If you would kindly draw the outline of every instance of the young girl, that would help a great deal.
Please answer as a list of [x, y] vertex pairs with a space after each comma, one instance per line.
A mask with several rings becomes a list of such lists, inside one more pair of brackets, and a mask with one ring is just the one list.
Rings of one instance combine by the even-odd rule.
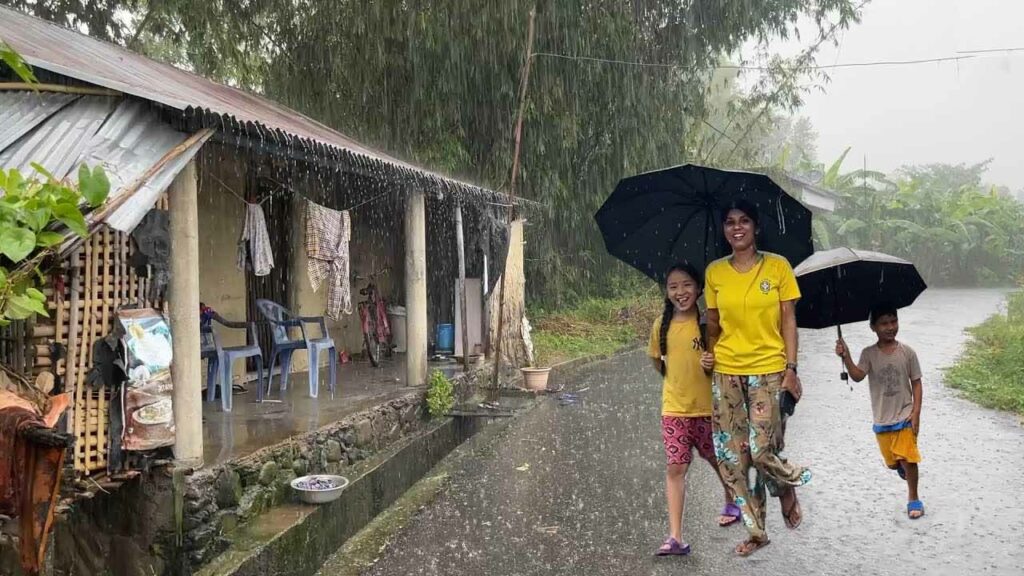
[[[693, 448], [718, 473], [712, 438], [712, 404], [710, 371], [713, 367], [713, 357], [704, 350], [704, 341], [700, 329], [697, 302], [702, 282], [698, 273], [691, 265], [685, 263], [672, 266], [666, 277], [666, 296], [664, 314], [653, 325], [648, 352], [655, 367], [663, 377], [662, 412], [662, 434], [667, 458], [666, 493], [669, 517], [670, 536], [657, 551], [658, 556], [687, 555], [691, 546], [682, 542], [681, 527], [684, 508], [685, 476], [692, 459]], [[719, 518], [719, 526], [729, 526], [738, 521], [741, 515], [723, 481], [726, 504]]]

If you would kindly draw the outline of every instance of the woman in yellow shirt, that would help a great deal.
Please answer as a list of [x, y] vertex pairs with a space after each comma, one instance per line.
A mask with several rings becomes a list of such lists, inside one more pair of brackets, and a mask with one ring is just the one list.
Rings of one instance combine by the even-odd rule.
[[[712, 439], [711, 355], [706, 352], [700, 330], [697, 302], [701, 287], [699, 274], [689, 263], [671, 267], [666, 276], [666, 296], [664, 313], [652, 328], [648, 353], [663, 379], [662, 406], [662, 434], [667, 458], [666, 489], [670, 535], [656, 553], [661, 556], [689, 554], [691, 547], [682, 540], [681, 528], [685, 496], [685, 477], [693, 456], [694, 449], [718, 471]], [[738, 521], [740, 514], [719, 472], [725, 494], [726, 505], [719, 518], [719, 526], [728, 526]]]
[[[756, 248], [757, 207], [746, 201], [738, 201], [723, 212], [723, 230], [733, 255], [712, 262], [707, 268], [705, 296], [708, 309], [708, 341], [714, 364], [712, 391], [714, 410], [714, 446], [721, 471], [743, 513], [743, 521], [749, 532], [749, 538], [735, 548], [740, 556], [749, 555], [770, 543], [765, 528], [766, 481], [778, 490], [787, 526], [794, 528], [802, 521], [794, 487], [808, 483], [811, 475], [809, 470], [789, 463], [779, 456], [782, 447], [783, 431], [779, 403], [781, 391], [787, 391], [798, 401], [802, 387], [796, 373], [798, 348], [795, 306], [800, 294], [792, 268], [784, 257], [760, 251]], [[757, 468], [756, 481], [749, 485], [750, 466]]]

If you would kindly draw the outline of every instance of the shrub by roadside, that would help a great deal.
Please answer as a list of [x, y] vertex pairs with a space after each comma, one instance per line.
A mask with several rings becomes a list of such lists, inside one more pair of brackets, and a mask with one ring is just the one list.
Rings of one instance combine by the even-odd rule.
[[653, 321], [661, 311], [661, 296], [655, 288], [634, 295], [615, 298], [586, 300], [571, 308], [552, 311], [546, 310], [536, 310], [532, 312], [533, 335], [537, 366], [548, 366], [582, 357], [612, 354], [626, 347], [646, 341]]
[[1006, 314], [996, 314], [981, 324], [969, 330], [971, 337], [962, 355], [946, 374], [946, 383], [951, 387], [962, 391], [967, 398], [983, 406], [1024, 414], [1024, 292], [1017, 292], [1008, 297]]

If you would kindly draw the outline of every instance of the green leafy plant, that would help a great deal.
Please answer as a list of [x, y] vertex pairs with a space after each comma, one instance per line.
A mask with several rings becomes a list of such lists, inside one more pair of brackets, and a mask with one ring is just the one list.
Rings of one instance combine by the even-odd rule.
[[19, 54], [2, 40], [0, 40], [0, 60], [13, 70], [16, 75], [24, 82], [31, 83], [35, 83], [36, 79], [32, 70]]
[[[64, 236], [56, 230], [61, 224], [80, 236], [87, 236], [88, 230], [81, 207], [85, 205], [95, 209], [107, 199], [111, 185], [102, 167], [91, 169], [84, 164], [79, 167], [77, 188], [57, 179], [39, 164], [32, 163], [33, 173], [27, 179], [18, 169], [0, 170], [0, 326], [38, 314], [48, 316], [45, 305], [45, 296], [40, 289], [43, 280], [40, 265], [62, 241]], [[0, 39], [0, 61], [7, 65], [24, 82], [34, 85], [37, 81], [30, 67], [16, 51]]]
[[429, 413], [432, 418], [437, 418], [443, 416], [449, 412], [454, 404], [454, 387], [452, 382], [441, 372], [436, 370], [431, 374], [426, 399]]
[[970, 340], [954, 365], [945, 371], [945, 384], [962, 392], [967, 398], [984, 406], [1014, 412], [1024, 416], [1024, 370], [1019, 359], [1024, 355], [1024, 292], [1016, 292], [1009, 296], [1005, 313], [997, 313], [978, 326], [969, 329]]
[[57, 179], [39, 164], [31, 164], [35, 173], [26, 178], [18, 169], [0, 170], [0, 325], [16, 320], [26, 319], [35, 314], [48, 315], [45, 306], [45, 297], [40, 288], [42, 281], [40, 266], [47, 255], [63, 241], [64, 235], [57, 231], [62, 225], [74, 233], [84, 237], [89, 233], [82, 209], [83, 205], [93, 208], [100, 206], [109, 195], [110, 183], [102, 167], [90, 168], [83, 164], [78, 172], [78, 186], [74, 187]]

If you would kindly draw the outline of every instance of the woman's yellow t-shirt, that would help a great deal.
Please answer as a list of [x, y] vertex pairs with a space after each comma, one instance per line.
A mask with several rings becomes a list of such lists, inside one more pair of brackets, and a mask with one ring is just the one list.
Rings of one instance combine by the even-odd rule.
[[762, 258], [749, 272], [741, 273], [734, 269], [728, 257], [711, 262], [705, 273], [705, 298], [708, 309], [718, 309], [721, 333], [715, 348], [715, 372], [732, 375], [755, 375], [772, 374], [784, 371], [786, 364], [785, 346], [781, 331], [781, 302], [797, 300], [801, 296], [795, 276], [789, 263], [783, 256], [761, 252]]
[[[670, 324], [667, 339], [667, 353], [665, 358], [666, 374], [663, 381], [662, 416], [697, 417], [706, 417], [712, 415], [711, 378], [700, 366], [700, 356], [703, 351], [698, 321], [696, 317], [690, 319], [674, 320]], [[657, 319], [652, 329], [648, 351], [649, 357], [657, 359], [661, 358], [660, 345], [660, 335], [661, 319]]]

